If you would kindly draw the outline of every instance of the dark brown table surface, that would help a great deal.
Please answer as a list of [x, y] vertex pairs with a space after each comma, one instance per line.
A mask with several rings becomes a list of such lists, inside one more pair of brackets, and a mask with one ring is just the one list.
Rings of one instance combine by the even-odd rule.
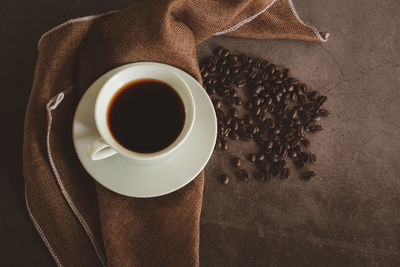
[[[308, 183], [295, 176], [286, 181], [274, 180], [264, 185], [252, 179], [244, 184], [234, 179], [226, 186], [219, 184], [216, 178], [225, 170], [229, 170], [229, 159], [234, 155], [242, 155], [251, 149], [251, 145], [233, 145], [231, 152], [215, 153], [207, 167], [201, 227], [200, 261], [202, 266], [400, 266], [400, 80], [400, 15], [400, 2], [396, 0], [377, 1], [295, 0], [299, 14], [321, 29], [329, 31], [331, 35], [327, 43], [313, 43], [285, 40], [248, 40], [219, 37], [208, 40], [198, 47], [199, 58], [209, 55], [212, 48], [223, 45], [237, 52], [246, 52], [269, 59], [279, 65], [290, 67], [293, 75], [330, 98], [326, 105], [332, 115], [322, 121], [325, 130], [312, 138], [312, 149], [317, 155], [318, 161], [313, 168], [319, 175]], [[1, 125], [0, 138], [3, 150], [0, 156], [0, 266], [54, 266], [53, 262], [30, 221], [25, 208], [24, 183], [21, 168], [21, 157], [24, 114], [31, 87], [37, 52], [37, 43], [42, 33], [69, 19], [127, 7], [135, 1], [124, 0], [96, 1], [58, 0], [22, 1], [2, 0], [0, 4], [0, 82], [0, 111]]]

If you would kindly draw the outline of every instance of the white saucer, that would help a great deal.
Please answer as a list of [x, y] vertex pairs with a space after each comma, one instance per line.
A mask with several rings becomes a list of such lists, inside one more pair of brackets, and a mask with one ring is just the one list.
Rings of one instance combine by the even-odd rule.
[[[191, 76], [185, 72], [175, 67], [160, 63], [144, 62], [128, 64], [112, 70], [102, 76], [89, 87], [80, 101], [76, 110], [73, 123], [73, 141], [79, 159], [86, 170], [98, 183], [115, 192], [126, 196], [146, 198], [160, 196], [177, 190], [192, 181], [202, 170], [210, 158], [214, 148], [217, 134], [217, 124], [215, 112], [211, 101], [202, 86]], [[154, 64], [161, 65], [174, 72], [184, 79], [190, 88], [195, 102], [195, 121], [191, 132], [187, 139], [168, 159], [152, 164], [137, 164], [117, 154], [109, 158], [93, 162], [86, 153], [88, 145], [99, 136], [95, 124], [93, 111], [96, 97], [101, 87], [110, 76], [125, 68], [140, 64]]]

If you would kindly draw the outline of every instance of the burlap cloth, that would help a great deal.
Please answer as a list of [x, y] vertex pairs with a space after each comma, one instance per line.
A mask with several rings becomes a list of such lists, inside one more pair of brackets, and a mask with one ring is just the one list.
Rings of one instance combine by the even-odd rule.
[[196, 44], [214, 35], [225, 35], [260, 39], [285, 38], [312, 41], [325, 41], [328, 35], [318, 32], [314, 27], [300, 20], [291, 1], [285, 0], [242, 0], [211, 1], [207, 0], [186, 1], [180, 0], [151, 0], [120, 11], [72, 20], [57, 27], [43, 35], [39, 43], [39, 52], [31, 94], [26, 115], [23, 154], [23, 168], [26, 184], [26, 199], [28, 211], [35, 226], [58, 266], [199, 266], [199, 226], [204, 178], [203, 172], [189, 184], [176, 192], [160, 197], [148, 199], [130, 198], [111, 192], [95, 182], [85, 171], [76, 156], [72, 142], [72, 118], [79, 99], [91, 83], [104, 73], [120, 65], [137, 61], [157, 61], [177, 66], [200, 80], [199, 68], [196, 56]]

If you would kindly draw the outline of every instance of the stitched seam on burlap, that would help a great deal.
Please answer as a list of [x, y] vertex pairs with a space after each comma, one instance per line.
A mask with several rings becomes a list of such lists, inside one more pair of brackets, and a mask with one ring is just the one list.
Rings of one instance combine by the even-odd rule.
[[274, 0], [262, 10], [259, 12], [245, 19], [231, 27], [225, 30], [215, 33], [214, 36], [221, 35], [234, 31], [246, 24], [252, 21], [262, 14], [272, 6], [277, 0]]
[[85, 220], [76, 207], [65, 188], [63, 184], [52, 157], [50, 145], [50, 135], [52, 123], [52, 116], [51, 111], [57, 108], [64, 98], [64, 96], [68, 94], [73, 90], [73, 85], [68, 88], [56, 96], [49, 100], [46, 106], [48, 118], [47, 129], [46, 143], [47, 147], [48, 159], [54, 175], [65, 199], [87, 234], [92, 244], [97, 255], [103, 266], [107, 266], [106, 265], [105, 259], [93, 234], [89, 226]]
[[320, 31], [314, 26], [308, 22], [301, 19], [296, 10], [292, 1], [293, 0], [287, 0], [290, 6], [291, 10], [292, 13], [301, 24], [311, 29], [319, 40], [322, 42], [327, 42], [328, 36], [329, 38], [329, 33], [325, 33], [324, 36], [322, 36]]
[[120, 10], [115, 10], [111, 11], [95, 15], [93, 15], [77, 18], [69, 20], [53, 28], [41, 35], [41, 38], [39, 39], [37, 47], [38, 47], [38, 50], [40, 50], [40, 45], [43, 39], [47, 37], [49, 34], [71, 24], [76, 23], [83, 22], [91, 20], [107, 15], [108, 15], [116, 12]]
[[39, 224], [35, 218], [34, 217], [31, 211], [28, 202], [27, 191], [26, 182], [25, 184], [25, 202], [28, 213], [33, 224], [36, 230], [40, 236], [45, 245], [53, 258], [57, 266], [61, 267], [64, 265], [62, 265], [60, 260], [52, 247], [49, 242]]

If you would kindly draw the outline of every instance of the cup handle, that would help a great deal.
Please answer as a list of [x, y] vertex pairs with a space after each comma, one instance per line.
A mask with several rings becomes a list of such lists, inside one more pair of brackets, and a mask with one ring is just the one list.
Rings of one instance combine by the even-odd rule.
[[99, 160], [107, 158], [117, 153], [114, 149], [113, 149], [104, 141], [102, 137], [99, 137], [99, 138], [95, 140], [89, 145], [87, 149], [87, 153], [91, 160]]

